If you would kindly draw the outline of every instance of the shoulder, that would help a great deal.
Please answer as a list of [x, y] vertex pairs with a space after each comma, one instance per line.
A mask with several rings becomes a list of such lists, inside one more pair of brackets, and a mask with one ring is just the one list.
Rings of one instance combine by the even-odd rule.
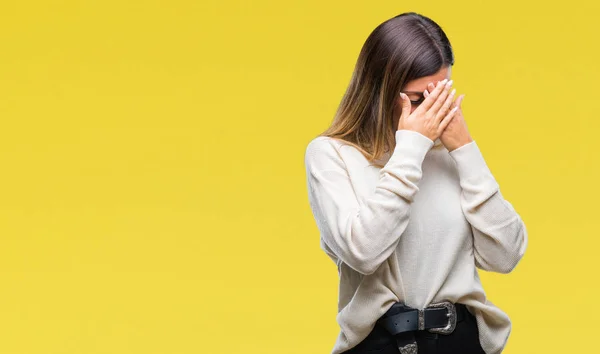
[[341, 140], [334, 138], [323, 136], [317, 136], [310, 141], [306, 146], [304, 158], [305, 164], [308, 169], [325, 169], [345, 167], [343, 155], [345, 147], [346, 148], [356, 149], [350, 145], [346, 144]]
[[326, 153], [329, 154], [333, 152], [337, 152], [340, 144], [338, 140], [329, 137], [323, 136], [317, 136], [308, 142], [307, 147], [306, 145], [305, 155], [310, 155], [322, 153]]

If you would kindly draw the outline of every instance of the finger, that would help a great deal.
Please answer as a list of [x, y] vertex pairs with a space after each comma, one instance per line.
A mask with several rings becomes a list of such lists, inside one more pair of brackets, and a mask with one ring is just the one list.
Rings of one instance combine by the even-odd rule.
[[437, 124], [438, 123], [443, 119], [447, 112], [450, 108], [453, 102], [453, 99], [456, 92], [456, 89], [454, 88], [447, 97], [442, 107], [438, 113], [435, 120]]
[[440, 111], [449, 93], [453, 80], [449, 80], [446, 84], [442, 84], [443, 88], [442, 92], [439, 95], [436, 99], [434, 103], [429, 110], [429, 111], [435, 115], [440, 114], [444, 115], [447, 113], [444, 111]]
[[430, 92], [434, 90], [435, 89], [435, 85], [433, 83], [429, 83], [427, 87], [427, 90]]
[[402, 101], [402, 109], [401, 113], [400, 120], [404, 120], [410, 113], [411, 109], [411, 104], [410, 100], [407, 95], [401, 92], [400, 94]]
[[427, 85], [427, 90], [426, 88], [424, 92], [423, 91], [423, 95], [425, 98], [429, 96], [431, 94], [429, 93], [431, 90], [432, 92], [435, 87], [432, 82]]
[[455, 117], [458, 109], [458, 105], [457, 107], [455, 107], [448, 112], [444, 118], [440, 123], [439, 127], [439, 131], [444, 131], [446, 128]]
[[454, 106], [456, 106], [460, 107], [464, 98], [465, 94], [463, 94], [459, 96], [456, 100]]
[[433, 82], [429, 82], [431, 83], [427, 84], [427, 89], [424, 91], [427, 91], [427, 96], [431, 95], [430, 91], [431, 93], [434, 89], [435, 91], [435, 84], [434, 86]]
[[[429, 83], [427, 86], [427, 88], [424, 92], [424, 97], [430, 96], [428, 95], [430, 95], [430, 91], [431, 93], [435, 88], [436, 87], [433, 83]], [[425, 96], [425, 93], [426, 91], [427, 95]]]
[[447, 81], [447, 79], [443, 79], [441, 83], [435, 87], [435, 88], [431, 93], [421, 104], [417, 109], [419, 109], [423, 111], [426, 111], [430, 109], [430, 108], [434, 103], [444, 88]]

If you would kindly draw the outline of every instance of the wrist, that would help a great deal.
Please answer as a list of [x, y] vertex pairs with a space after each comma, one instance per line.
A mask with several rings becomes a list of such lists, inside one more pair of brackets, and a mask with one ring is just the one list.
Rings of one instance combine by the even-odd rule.
[[469, 138], [462, 141], [458, 143], [457, 144], [450, 147], [449, 151], [453, 151], [466, 145], [474, 141], [473, 140], [470, 136]]

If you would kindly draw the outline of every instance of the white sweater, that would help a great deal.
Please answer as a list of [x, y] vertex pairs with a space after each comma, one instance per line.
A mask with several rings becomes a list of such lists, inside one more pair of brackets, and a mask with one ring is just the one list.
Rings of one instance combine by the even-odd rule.
[[527, 232], [521, 217], [503, 196], [475, 141], [449, 152], [439, 140], [433, 141], [420, 133], [408, 130], [397, 130], [395, 135], [396, 147], [381, 160], [385, 164], [382, 169], [370, 164], [358, 150], [335, 139], [319, 136], [310, 141], [306, 148], [305, 159], [309, 202], [320, 234], [320, 246], [336, 264], [340, 280], [337, 322], [341, 328], [331, 354], [341, 353], [360, 343], [372, 330], [377, 319], [398, 300], [414, 308], [424, 308], [430, 303], [445, 300], [464, 303], [477, 320], [480, 343], [487, 354], [499, 354], [506, 345], [511, 329], [511, 322], [507, 314], [487, 299], [476, 268], [506, 274], [515, 267], [524, 254], [527, 244]]

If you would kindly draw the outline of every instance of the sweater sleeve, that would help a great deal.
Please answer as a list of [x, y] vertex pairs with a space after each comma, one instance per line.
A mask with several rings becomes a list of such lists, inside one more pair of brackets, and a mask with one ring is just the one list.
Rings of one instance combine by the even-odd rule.
[[483, 270], [501, 273], [508, 273], [512, 271], [523, 256], [528, 242], [527, 230], [522, 219], [509, 202], [505, 200], [500, 191], [499, 186], [486, 163], [476, 142], [473, 141], [449, 153], [456, 163], [461, 187], [461, 206], [464, 214], [471, 226], [474, 239], [474, 255], [476, 266]]
[[397, 130], [395, 134], [396, 145], [388, 161], [379, 172], [379, 180], [374, 193], [366, 197], [357, 195], [350, 179], [347, 167], [336, 146], [330, 139], [319, 137], [310, 142], [306, 148], [305, 161], [309, 202], [323, 241], [339, 259], [358, 272], [366, 275], [371, 274], [393, 253], [409, 221], [410, 207], [422, 176], [422, 163], [426, 154], [433, 144], [432, 140], [417, 132], [409, 130]]

